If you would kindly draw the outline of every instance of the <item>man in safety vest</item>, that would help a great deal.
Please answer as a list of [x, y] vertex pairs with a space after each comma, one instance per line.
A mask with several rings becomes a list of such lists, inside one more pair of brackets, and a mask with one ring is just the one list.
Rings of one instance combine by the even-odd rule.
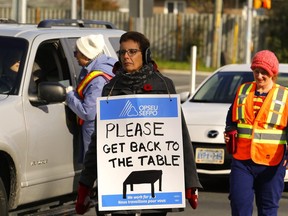
[[66, 103], [69, 107], [78, 117], [78, 123], [81, 127], [82, 137], [81, 153], [79, 160], [82, 164], [86, 152], [90, 143], [92, 134], [95, 126], [96, 104], [97, 97], [101, 96], [103, 86], [109, 82], [109, 81], [114, 75], [112, 71], [114, 65], [117, 60], [111, 57], [106, 56], [103, 51], [105, 44], [103, 35], [90, 35], [79, 38], [76, 42], [76, 48], [74, 52], [74, 57], [77, 59], [78, 63], [82, 68], [78, 80], [78, 85], [75, 91], [71, 86], [66, 88], [67, 95], [66, 99]]
[[[254, 76], [254, 82], [246, 83], [242, 84], [238, 89], [235, 99], [228, 112], [226, 122], [226, 131], [224, 134], [225, 141], [227, 145], [236, 145], [236, 150], [233, 154], [230, 177], [230, 193], [229, 197], [232, 212], [232, 216], [247, 216], [252, 215], [254, 198], [255, 193], [258, 215], [268, 216], [276, 216], [279, 206], [279, 202], [284, 186], [284, 179], [286, 167], [286, 161], [285, 157], [286, 147], [286, 133], [288, 113], [288, 105], [287, 103], [288, 89], [275, 83], [278, 73], [279, 61], [273, 52], [265, 50], [256, 53], [252, 60], [251, 68]], [[235, 143], [231, 142], [233, 137], [229, 136], [233, 130], [237, 130], [236, 136]]]

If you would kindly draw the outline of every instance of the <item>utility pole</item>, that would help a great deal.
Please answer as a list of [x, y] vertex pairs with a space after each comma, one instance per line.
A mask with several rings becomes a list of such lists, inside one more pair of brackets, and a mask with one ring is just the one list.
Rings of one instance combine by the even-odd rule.
[[246, 44], [245, 49], [246, 47], [245, 59], [245, 63], [249, 64], [251, 60], [251, 56], [252, 38], [252, 20], [253, 4], [253, 0], [247, 0], [247, 18], [246, 35]]
[[77, 0], [71, 0], [71, 19], [77, 19]]
[[139, 32], [144, 33], [143, 18], [144, 4], [144, 0], [139, 0], [139, 25], [137, 25], [139, 29], [138, 30]]
[[83, 19], [84, 19], [85, 5], [85, 0], [81, 0], [81, 9], [80, 18]]
[[12, 3], [12, 16], [11, 18], [15, 20], [19, 23], [26, 23], [26, 17], [27, 1], [25, 0], [13, 0]]
[[153, 13], [154, 0], [129, 0], [129, 13], [131, 17], [135, 17], [136, 19], [135, 27], [136, 31], [143, 33], [144, 31], [144, 18], [148, 17], [152, 17]]
[[221, 45], [221, 41], [222, 25], [222, 6], [223, 0], [215, 0], [214, 19], [214, 26], [213, 31], [214, 29], [213, 36], [213, 41], [212, 60], [212, 67], [214, 67], [216, 68], [220, 66]]

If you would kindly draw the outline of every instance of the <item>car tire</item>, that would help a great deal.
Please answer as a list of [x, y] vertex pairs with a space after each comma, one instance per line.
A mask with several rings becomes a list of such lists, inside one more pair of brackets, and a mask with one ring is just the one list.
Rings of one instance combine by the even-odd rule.
[[0, 215], [3, 216], [1, 215], [6, 216], [8, 216], [8, 203], [6, 191], [2, 180], [0, 177]]

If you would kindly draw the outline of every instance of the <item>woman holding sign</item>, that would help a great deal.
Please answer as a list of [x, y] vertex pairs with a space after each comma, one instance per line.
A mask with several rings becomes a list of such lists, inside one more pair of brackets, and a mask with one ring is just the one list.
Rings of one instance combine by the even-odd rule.
[[[115, 73], [115, 77], [111, 79], [110, 83], [104, 86], [102, 96], [107, 96], [109, 101], [109, 96], [144, 94], [176, 94], [175, 86], [171, 80], [163, 75], [158, 71], [157, 66], [151, 58], [150, 53], [150, 42], [144, 35], [138, 32], [127, 32], [120, 37], [120, 50], [118, 51], [119, 61], [114, 65], [113, 72]], [[182, 135], [183, 145], [184, 167], [185, 188], [186, 198], [194, 210], [198, 204], [198, 188], [202, 188], [197, 174], [193, 149], [185, 120], [181, 112]], [[76, 205], [76, 212], [79, 214], [84, 214], [89, 206], [89, 202], [85, 202], [90, 192], [97, 177], [96, 142], [96, 131], [92, 136], [92, 141], [87, 152], [85, 157], [84, 168], [81, 174], [78, 191], [78, 195]], [[141, 212], [141, 215], [165, 215], [170, 209], [155, 209], [148, 211], [150, 210], [133, 211], [136, 212]], [[135, 215], [130, 211], [117, 212], [117, 215], [121, 214], [126, 215]], [[159, 146], [156, 144], [152, 147], [157, 150]], [[96, 209], [98, 215], [104, 214]], [[159, 129], [162, 126], [156, 125], [155, 127]], [[135, 175], [140, 173], [133, 172], [134, 176]], [[175, 125], [169, 125], [170, 128]], [[126, 199], [126, 193], [124, 196]]]

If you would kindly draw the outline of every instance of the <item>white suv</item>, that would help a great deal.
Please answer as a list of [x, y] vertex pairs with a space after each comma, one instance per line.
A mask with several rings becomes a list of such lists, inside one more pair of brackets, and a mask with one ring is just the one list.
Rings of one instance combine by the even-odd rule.
[[[23, 25], [13, 23], [7, 24], [0, 24], [0, 115], [2, 115], [0, 123], [0, 215], [15, 214], [20, 211], [31, 210], [32, 206], [50, 203], [55, 204], [55, 199], [61, 205], [63, 197], [67, 201], [66, 195], [73, 201], [77, 186], [78, 178], [82, 167], [77, 163], [78, 149], [79, 149], [76, 123], [74, 113], [62, 103], [65, 98], [65, 86], [70, 85], [76, 86], [76, 82], [80, 68], [73, 55], [75, 40], [82, 36], [92, 34], [103, 34], [105, 39], [105, 54], [117, 58], [116, 51], [119, 47], [119, 38], [125, 31], [118, 30], [110, 23], [101, 21], [85, 20], [45, 20], [36, 25]], [[9, 63], [16, 60], [18, 62], [19, 70], [11, 83], [7, 75], [10, 67]]]

